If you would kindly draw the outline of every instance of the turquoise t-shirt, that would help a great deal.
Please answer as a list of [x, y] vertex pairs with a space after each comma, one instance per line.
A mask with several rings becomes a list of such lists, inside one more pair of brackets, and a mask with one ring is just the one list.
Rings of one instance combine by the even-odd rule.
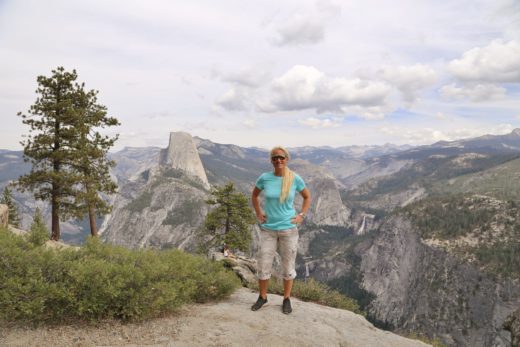
[[300, 192], [305, 188], [305, 184], [302, 178], [296, 173], [288, 197], [283, 203], [280, 203], [279, 199], [281, 192], [283, 178], [275, 175], [273, 172], [267, 172], [260, 175], [256, 182], [256, 187], [264, 192], [265, 200], [264, 210], [267, 217], [267, 222], [261, 225], [263, 228], [277, 231], [289, 229], [296, 227], [296, 225], [291, 223], [291, 219], [297, 214], [294, 208], [294, 200], [296, 191]]

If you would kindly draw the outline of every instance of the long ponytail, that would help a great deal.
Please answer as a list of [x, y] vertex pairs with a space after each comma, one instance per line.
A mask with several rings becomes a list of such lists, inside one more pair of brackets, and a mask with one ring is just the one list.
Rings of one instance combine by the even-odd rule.
[[282, 188], [279, 200], [281, 204], [282, 203], [288, 198], [294, 178], [294, 172], [287, 167], [286, 167], [284, 171], [282, 182]]

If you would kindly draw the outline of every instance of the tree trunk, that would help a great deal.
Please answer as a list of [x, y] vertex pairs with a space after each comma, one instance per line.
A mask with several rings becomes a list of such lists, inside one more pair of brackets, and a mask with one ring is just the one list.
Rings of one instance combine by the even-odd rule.
[[[61, 183], [56, 182], [56, 177], [54, 177], [52, 184], [51, 201], [52, 217], [52, 221], [51, 240], [58, 241], [60, 237], [59, 213], [61, 193]], [[56, 120], [55, 125], [54, 141], [53, 152], [56, 153], [60, 148], [60, 122]], [[59, 174], [61, 167], [61, 161], [55, 158], [53, 160], [53, 170], [54, 174]], [[59, 102], [59, 95], [57, 99]]]
[[97, 226], [96, 223], [96, 218], [94, 205], [93, 207], [92, 204], [89, 204], [89, 209], [88, 207], [89, 215], [90, 226], [91, 232], [91, 236], [96, 237], [98, 236]]
[[60, 238], [60, 234], [59, 215], [58, 210], [59, 212], [59, 206], [57, 188], [55, 183], [53, 183], [52, 196], [51, 201], [52, 219], [52, 223], [51, 240], [58, 241]]

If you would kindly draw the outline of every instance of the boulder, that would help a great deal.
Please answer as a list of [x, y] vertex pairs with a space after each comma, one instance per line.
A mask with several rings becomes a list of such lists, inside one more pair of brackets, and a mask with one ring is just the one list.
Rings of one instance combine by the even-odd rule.
[[244, 286], [255, 283], [257, 279], [256, 280], [257, 263], [255, 259], [248, 258], [243, 256], [237, 256], [233, 255], [227, 257], [221, 252], [216, 251], [211, 253], [210, 258], [217, 261], [222, 261], [226, 262], [226, 266], [232, 269], [239, 278]]

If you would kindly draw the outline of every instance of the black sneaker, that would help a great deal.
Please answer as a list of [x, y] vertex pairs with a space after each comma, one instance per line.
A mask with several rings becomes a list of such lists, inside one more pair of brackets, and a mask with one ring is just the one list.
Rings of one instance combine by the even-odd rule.
[[289, 298], [286, 298], [283, 300], [282, 311], [285, 314], [290, 314], [292, 311], [291, 303]]
[[254, 311], [259, 310], [263, 305], [267, 303], [267, 298], [263, 298], [259, 295], [258, 299], [257, 299], [256, 303], [251, 306], [251, 310]]

